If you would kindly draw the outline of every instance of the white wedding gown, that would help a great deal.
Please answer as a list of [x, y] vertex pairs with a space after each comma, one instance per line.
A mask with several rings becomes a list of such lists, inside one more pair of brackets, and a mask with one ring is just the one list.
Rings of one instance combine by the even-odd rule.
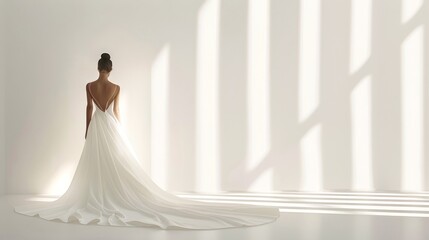
[[52, 202], [35, 202], [28, 204], [14, 207], [16, 212], [30, 216], [39, 215], [42, 219], [53, 220], [58, 219], [64, 222], [76, 222], [82, 224], [91, 224], [121, 226], [157, 226], [163, 229], [212, 229], [258, 225], [275, 221], [279, 216], [279, 209], [275, 207], [233, 203], [210, 203], [182, 198], [163, 190], [153, 182], [143, 169], [136, 157], [123, 130], [121, 125], [113, 113], [112, 104], [104, 112], [95, 104], [96, 108], [89, 125], [86, 139], [82, 153], [71, 183], [66, 192], [59, 198]]

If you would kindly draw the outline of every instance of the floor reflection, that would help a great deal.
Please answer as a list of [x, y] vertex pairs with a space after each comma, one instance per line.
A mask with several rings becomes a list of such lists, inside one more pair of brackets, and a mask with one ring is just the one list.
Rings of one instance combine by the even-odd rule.
[[429, 194], [383, 193], [355, 193], [347, 192], [341, 193], [337, 192], [315, 193], [290, 192], [274, 193], [236, 193], [208, 194], [188, 193], [175, 193], [180, 197], [209, 202], [244, 203], [258, 205], [263, 205], [279, 207], [281, 212], [333, 214], [373, 215], [384, 216], [429, 217]]

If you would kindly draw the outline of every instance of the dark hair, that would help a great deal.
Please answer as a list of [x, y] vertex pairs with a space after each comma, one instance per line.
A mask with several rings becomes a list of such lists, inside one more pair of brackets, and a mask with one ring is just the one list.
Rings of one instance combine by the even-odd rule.
[[112, 69], [112, 61], [110, 59], [110, 55], [107, 53], [103, 53], [102, 52], [101, 57], [98, 62], [98, 69], [99, 71], [106, 70], [108, 72], [110, 72]]

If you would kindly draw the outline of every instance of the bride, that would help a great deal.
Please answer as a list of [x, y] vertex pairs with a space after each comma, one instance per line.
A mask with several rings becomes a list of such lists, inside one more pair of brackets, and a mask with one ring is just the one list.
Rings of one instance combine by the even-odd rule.
[[[86, 85], [87, 102], [85, 144], [77, 167], [70, 185], [65, 193], [59, 198], [52, 202], [39, 202], [13, 207], [16, 212], [30, 216], [38, 216], [47, 220], [54, 220], [58, 219], [64, 222], [76, 222], [82, 224], [91, 224], [121, 226], [153, 226], [165, 229], [213, 229], [259, 225], [275, 221], [279, 216], [279, 209], [275, 207], [227, 203], [210, 203], [182, 198], [163, 190], [152, 181], [140, 164], [128, 140], [120, 123], [119, 110], [119, 104], [120, 87], [107, 79], [113, 66], [109, 54], [103, 53], [98, 63], [99, 77], [96, 81], [91, 82]], [[96, 106], [93, 114], [93, 101]]]

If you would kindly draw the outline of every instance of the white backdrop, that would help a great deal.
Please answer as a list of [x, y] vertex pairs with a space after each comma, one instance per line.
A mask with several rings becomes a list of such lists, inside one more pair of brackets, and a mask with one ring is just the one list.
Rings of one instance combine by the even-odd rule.
[[418, 191], [429, 190], [428, 103], [429, 35], [425, 28], [429, 20], [429, 4], [420, 1], [378, 0], [267, 0], [105, 1], [6, 0], [6, 24], [4, 38], [6, 49], [5, 74], [6, 105], [4, 118], [6, 126], [6, 193], [62, 193], [69, 184], [83, 147], [85, 128], [85, 84], [97, 78], [96, 64], [101, 52], [110, 52], [114, 64], [110, 80], [122, 86], [121, 111], [124, 125], [133, 146], [147, 172], [164, 188], [173, 191], [214, 191], [226, 190], [257, 191], [292, 190]]
[[2, 36], [0, 39], [0, 195], [5, 194], [6, 180], [5, 167], [6, 162], [5, 143], [5, 113], [4, 109], [5, 105], [5, 80], [4, 75], [5, 71], [4, 66], [4, 61], [5, 56], [4, 49], [5, 45], [4, 44], [4, 32], [3, 34], [5, 20], [4, 19], [4, 0], [0, 0], [0, 35]]

